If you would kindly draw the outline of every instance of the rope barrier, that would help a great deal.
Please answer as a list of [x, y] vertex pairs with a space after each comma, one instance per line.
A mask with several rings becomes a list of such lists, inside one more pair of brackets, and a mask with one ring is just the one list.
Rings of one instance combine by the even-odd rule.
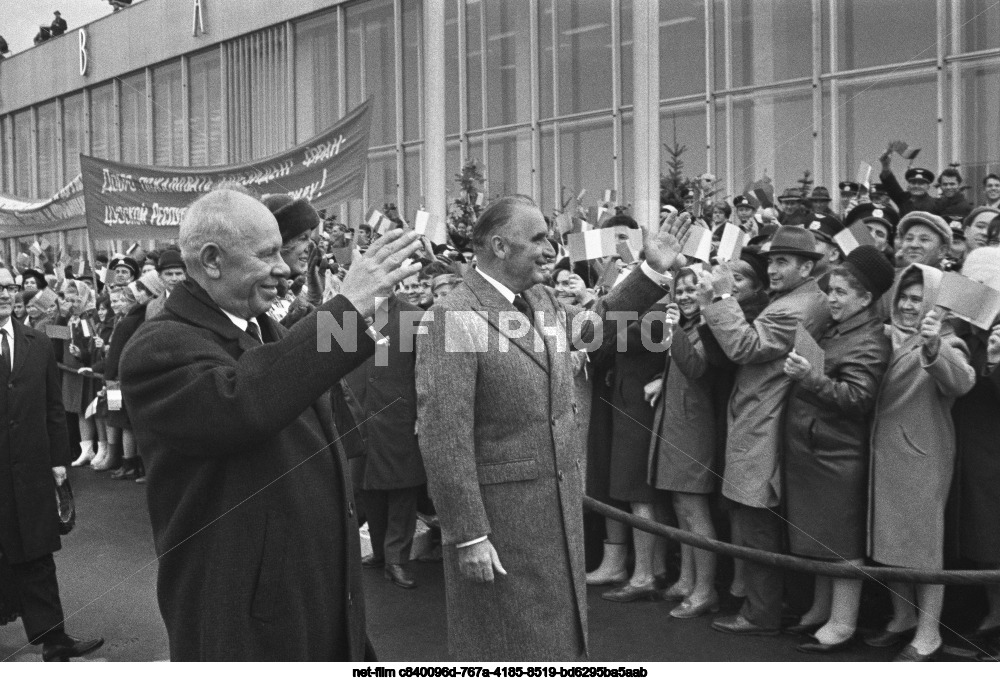
[[949, 585], [979, 585], [1000, 583], [1000, 570], [924, 570], [890, 567], [855, 566], [842, 563], [821, 561], [734, 545], [639, 517], [586, 496], [582, 499], [584, 508], [642, 531], [698, 548], [776, 568], [791, 570], [842, 579], [857, 579], [864, 578], [882, 582], [902, 582]]

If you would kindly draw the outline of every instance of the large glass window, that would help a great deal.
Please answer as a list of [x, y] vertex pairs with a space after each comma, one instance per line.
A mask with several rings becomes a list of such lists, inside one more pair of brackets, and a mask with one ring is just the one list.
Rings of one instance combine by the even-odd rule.
[[[633, 104], [633, 86], [634, 74], [633, 67], [634, 63], [633, 56], [633, 0], [621, 0], [620, 11], [621, 71], [621, 104], [626, 105]], [[665, 67], [661, 55], [661, 70]], [[662, 56], [664, 47], [661, 43], [660, 47]], [[669, 68], [673, 68], [677, 65], [670, 65]]]
[[660, 53], [660, 95], [661, 99], [705, 92], [705, 17], [703, 0], [672, 0], [660, 3], [659, 49]]
[[959, 3], [960, 11], [960, 30], [962, 38], [961, 50], [965, 52], [970, 52], [996, 48], [1000, 47], [1000, 4], [993, 0], [963, 0]]
[[[889, 140], [903, 139], [911, 148], [918, 147], [922, 150], [913, 165], [928, 168], [935, 172], [940, 168], [936, 152], [937, 140], [936, 109], [934, 105], [936, 94], [936, 80], [933, 74], [892, 80], [862, 81], [842, 85], [840, 89], [840, 109], [837, 113], [840, 123], [840, 166], [843, 177], [831, 180], [854, 179], [859, 163], [868, 163], [878, 169], [878, 158]], [[905, 168], [897, 156], [894, 160], [896, 175], [901, 176]]]
[[[81, 257], [87, 257], [87, 232], [84, 228], [83, 229], [67, 230], [65, 236], [66, 253], [74, 262]], [[54, 235], [50, 235], [50, 241], [54, 241]]]
[[838, 51], [839, 61], [838, 70], [846, 70], [932, 58], [936, 57], [936, 0], [838, 0], [839, 21], [837, 31], [839, 38]]
[[217, 49], [190, 57], [189, 65], [190, 133], [191, 165], [218, 165], [223, 163], [222, 126], [221, 73], [220, 57]]
[[[38, 155], [38, 196], [49, 196], [56, 192], [58, 188], [59, 138], [56, 103], [50, 102], [37, 107], [38, 123], [38, 139], [37, 143]], [[30, 158], [29, 155], [22, 158]]]
[[459, 105], [459, 97], [464, 95], [459, 88], [459, 70], [458, 13], [456, 0], [446, 0], [445, 5], [445, 82], [446, 104], [446, 135], [458, 134], [460, 126]]
[[13, 150], [9, 142], [9, 136], [12, 122], [10, 116], [2, 116], [0, 119], [0, 192], [9, 193], [13, 193]]
[[422, 173], [421, 162], [421, 146], [413, 146], [404, 149], [404, 203], [399, 208], [402, 215], [411, 225], [416, 212], [423, 203], [423, 192], [421, 182]]
[[962, 70], [961, 79], [962, 87], [961, 91], [963, 119], [961, 128], [963, 132], [962, 169], [965, 181], [973, 189], [968, 193], [971, 200], [982, 201], [982, 178], [989, 172], [1000, 173], [1000, 117], [996, 114], [1000, 100], [1000, 64], [995, 63], [988, 66], [967, 66]]
[[576, 195], [585, 188], [588, 196], [585, 203], [590, 206], [599, 201], [606, 189], [613, 187], [613, 154], [611, 122], [608, 120], [561, 123], [559, 130], [561, 184], [565, 192], [563, 200]]
[[402, 56], [403, 128], [403, 140], [415, 140], [422, 137], [421, 123], [422, 119], [421, 75], [422, 69], [422, 0], [407, 0], [403, 3], [402, 26], [403, 52]]
[[80, 173], [80, 153], [85, 152], [85, 129], [84, 102], [82, 94], [77, 94], [63, 99], [63, 138], [64, 156], [63, 183], [69, 183]]
[[504, 0], [481, 3], [486, 11], [486, 46], [487, 126], [495, 126], [531, 121], [530, 84], [531, 80], [529, 30], [529, 3], [525, 0]]
[[483, 105], [482, 42], [485, 20], [482, 0], [466, 0], [466, 26], [466, 67], [467, 91], [465, 95], [467, 99], [467, 121], [468, 129], [474, 130], [484, 127], [482, 111]]
[[[800, 0], [731, 0], [732, 87], [739, 87], [772, 83], [811, 75], [812, 53], [812, 20], [811, 3]], [[716, 2], [715, 17], [715, 52], [717, 63], [724, 67], [725, 62], [724, 41], [724, 14]], [[716, 67], [716, 88], [725, 87], [722, 72]], [[702, 27], [694, 25], [692, 31]]]
[[781, 192], [784, 188], [796, 186], [807, 170], [811, 174], [813, 170], [812, 141], [812, 100], [810, 91], [776, 94], [757, 94], [750, 98], [735, 100], [733, 117], [734, 139], [733, 159], [734, 171], [733, 185], [739, 192], [756, 180], [766, 176], [772, 179], [776, 191]]
[[[660, 112], [660, 159], [661, 173], [665, 175], [670, 171], [670, 163], [675, 160], [680, 162], [682, 176], [693, 177], [705, 172], [706, 163], [705, 112], [702, 106], [687, 106], [683, 108]], [[629, 148], [628, 159], [634, 159], [633, 151]]]
[[531, 194], [531, 156], [530, 131], [526, 129], [490, 134], [488, 138], [488, 165], [486, 175], [488, 190], [488, 196], [492, 198], [516, 193]]
[[180, 62], [157, 66], [153, 71], [153, 113], [154, 135], [154, 164], [172, 166], [184, 165], [183, 150], [184, 122], [185, 114], [183, 110], [181, 68]]
[[145, 75], [141, 73], [120, 79], [120, 97], [122, 160], [130, 163], [149, 164]]
[[90, 111], [91, 153], [95, 157], [114, 160], [117, 158], [116, 141], [116, 132], [117, 124], [113, 99], [114, 93], [111, 83], [93, 88], [90, 92]]
[[558, 26], [558, 60], [559, 96], [557, 107], [559, 114], [575, 113], [610, 108], [612, 102], [611, 3], [590, 1], [560, 2], [553, 0]]
[[371, 100], [371, 129], [369, 143], [373, 146], [396, 143], [395, 98], [395, 82], [394, 17], [392, 0], [374, 0], [350, 6], [346, 10], [347, 48], [347, 100], [349, 109], [358, 105], [367, 98]]
[[21, 197], [33, 197], [35, 193], [32, 184], [31, 110], [25, 110], [14, 115], [13, 120], [14, 128], [13, 132], [14, 142], [14, 182], [13, 193]]
[[395, 151], [385, 151], [371, 154], [368, 161], [368, 206], [381, 209], [383, 204], [390, 203], [395, 204], [397, 200], [397, 181]]
[[295, 24], [296, 136], [300, 142], [312, 137], [333, 124], [339, 117], [339, 87], [337, 37], [337, 13], [332, 11]]

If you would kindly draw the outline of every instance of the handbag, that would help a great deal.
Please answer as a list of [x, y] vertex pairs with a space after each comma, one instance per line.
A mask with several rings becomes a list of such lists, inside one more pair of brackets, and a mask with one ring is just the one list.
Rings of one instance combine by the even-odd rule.
[[75, 526], [76, 518], [75, 504], [72, 489], [68, 479], [61, 484], [56, 486], [56, 493], [59, 522], [59, 533], [64, 536], [70, 533]]

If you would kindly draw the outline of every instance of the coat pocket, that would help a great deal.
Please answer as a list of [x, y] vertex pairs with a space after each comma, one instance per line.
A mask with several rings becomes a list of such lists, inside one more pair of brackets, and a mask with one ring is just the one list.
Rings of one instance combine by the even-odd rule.
[[284, 523], [281, 515], [274, 513], [267, 513], [265, 522], [262, 552], [251, 607], [251, 617], [266, 622], [275, 620], [282, 597], [285, 574], [286, 548], [287, 534], [284, 530]]
[[911, 451], [916, 454], [923, 457], [929, 456], [928, 452], [915, 442], [916, 441], [908, 435], [907, 430], [901, 426], [899, 426], [899, 432], [903, 440]]
[[526, 458], [516, 460], [484, 463], [480, 461], [477, 466], [479, 484], [486, 485], [538, 479], [537, 461], [533, 458]]

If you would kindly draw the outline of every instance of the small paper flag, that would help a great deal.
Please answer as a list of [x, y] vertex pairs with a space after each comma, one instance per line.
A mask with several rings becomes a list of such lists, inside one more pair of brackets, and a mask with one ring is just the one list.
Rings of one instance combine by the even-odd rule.
[[580, 227], [579, 232], [585, 232], [590, 231], [594, 229], [593, 225], [589, 222], [585, 220], [580, 220]]
[[43, 250], [39, 242], [35, 241], [29, 248], [30, 252], [36, 256], [42, 255]]
[[637, 259], [630, 246], [628, 240], [623, 240], [618, 242], [616, 248], [617, 253], [624, 263], [634, 263]]
[[876, 245], [867, 226], [861, 222], [856, 222], [834, 235], [834, 241], [845, 256], [858, 247], [862, 245]]
[[720, 243], [718, 250], [717, 257], [720, 262], [727, 262], [739, 259], [742, 250], [746, 243], [746, 233], [739, 227], [731, 223], [727, 223], [724, 228]]
[[682, 254], [695, 258], [704, 262], [709, 262], [711, 257], [712, 237], [710, 230], [699, 225], [691, 227], [688, 237], [683, 247]]
[[616, 201], [616, 190], [612, 189], [606, 189], [604, 193], [604, 203], [610, 205], [614, 204]]
[[856, 182], [867, 191], [870, 190], [870, 179], [872, 171], [871, 165], [867, 163], [860, 163], [856, 180]]
[[610, 210], [602, 205], [597, 207], [596, 214], [596, 223], [599, 227], [603, 222], [607, 214], [610, 218]]
[[578, 194], [575, 199], [577, 203], [580, 203], [586, 194], [587, 190], [586, 189], [582, 189]]
[[797, 326], [794, 347], [795, 352], [800, 355], [808, 361], [814, 371], [824, 372], [825, 366], [825, 353], [805, 327], [800, 322]]
[[568, 238], [567, 245], [571, 259], [575, 262], [597, 259], [617, 254], [617, 235], [615, 229], [602, 229], [598, 230], [590, 230], [585, 232], [570, 234]]
[[430, 216], [429, 212], [421, 210], [418, 210], [415, 217], [414, 224], [414, 230], [418, 234], [422, 235], [426, 234], [426, 231]]
[[909, 161], [914, 160], [921, 150], [920, 148], [913, 148], [904, 153], [900, 154], [903, 158]]
[[134, 242], [126, 251], [126, 255], [130, 255], [135, 252], [139, 245], [139, 243], [138, 242]]
[[562, 235], [573, 231], [573, 223], [572, 216], [567, 213], [561, 213], [555, 217], [554, 228], [558, 234]]
[[337, 248], [331, 248], [330, 251], [337, 263], [343, 265], [347, 265], [351, 263], [353, 258], [353, 247], [347, 246], [349, 247]]
[[1000, 312], [1000, 292], [990, 287], [953, 272], [945, 272], [942, 277], [941, 286], [936, 304], [949, 310], [957, 317], [966, 321], [983, 330], [991, 329]]

